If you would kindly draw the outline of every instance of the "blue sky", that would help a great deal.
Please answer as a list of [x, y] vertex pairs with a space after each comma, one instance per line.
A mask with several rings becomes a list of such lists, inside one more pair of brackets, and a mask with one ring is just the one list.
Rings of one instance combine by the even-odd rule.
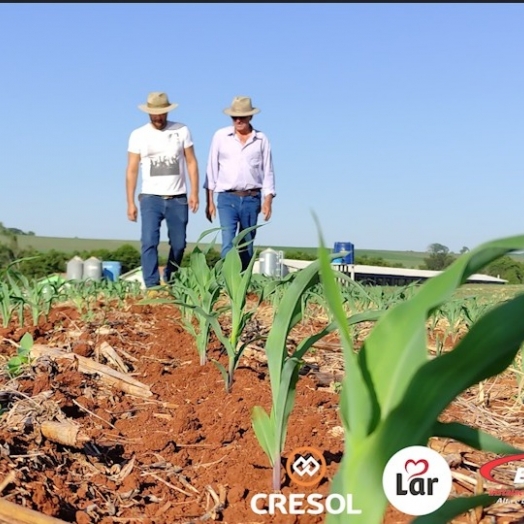
[[[202, 185], [212, 133], [230, 121], [222, 112], [235, 95], [249, 95], [262, 112], [254, 117], [253, 125], [267, 134], [272, 144], [277, 188], [272, 220], [258, 231], [259, 245], [317, 246], [318, 238], [312, 211], [318, 215], [328, 246], [337, 241], [354, 242], [356, 249], [423, 250], [436, 241], [455, 251], [498, 237], [524, 233], [521, 209], [524, 199], [524, 40], [522, 36], [524, 4], [0, 4], [0, 48], [3, 52], [0, 91], [2, 150], [0, 204], [0, 219], [5, 225], [35, 231], [38, 235], [92, 238], [139, 239], [139, 224], [127, 221], [124, 182], [129, 132], [147, 122], [147, 116], [137, 109], [151, 91], [166, 91], [179, 106], [169, 118], [187, 124], [193, 135]], [[201, 188], [199, 213], [190, 215], [187, 240], [194, 241], [209, 226], [204, 213], [204, 192]]]

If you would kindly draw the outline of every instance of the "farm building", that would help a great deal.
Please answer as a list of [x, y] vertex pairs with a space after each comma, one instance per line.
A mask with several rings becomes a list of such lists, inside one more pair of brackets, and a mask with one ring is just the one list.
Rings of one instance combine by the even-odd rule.
[[[378, 285], [404, 285], [417, 281], [421, 282], [439, 274], [441, 271], [422, 270], [418, 269], [398, 268], [364, 265], [357, 265], [334, 264], [333, 267], [342, 272], [350, 276], [356, 281], [363, 283]], [[468, 280], [469, 283], [491, 284], [507, 284], [506, 280], [499, 278], [481, 274], [474, 274]], [[304, 268], [311, 264], [311, 261], [296, 260], [283, 258], [283, 263], [289, 272], [294, 272]], [[121, 276], [122, 279], [130, 281], [140, 281], [144, 287], [141, 270], [141, 266]], [[258, 260], [254, 264], [254, 273], [260, 273], [260, 264]]]

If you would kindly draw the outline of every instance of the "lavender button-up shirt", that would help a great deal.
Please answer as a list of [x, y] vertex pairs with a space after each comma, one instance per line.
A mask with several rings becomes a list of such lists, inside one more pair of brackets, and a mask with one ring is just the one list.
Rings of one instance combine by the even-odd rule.
[[236, 136], [233, 125], [217, 130], [213, 137], [208, 159], [204, 188], [217, 192], [223, 192], [229, 190], [243, 190], [261, 188], [263, 196], [276, 195], [271, 149], [269, 142], [265, 134], [253, 129], [253, 132], [244, 145]]

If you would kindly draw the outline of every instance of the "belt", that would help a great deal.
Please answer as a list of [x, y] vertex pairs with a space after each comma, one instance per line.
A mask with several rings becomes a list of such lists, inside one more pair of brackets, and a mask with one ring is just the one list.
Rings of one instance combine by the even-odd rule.
[[227, 190], [224, 192], [235, 194], [235, 195], [244, 197], [247, 196], [257, 196], [260, 194], [261, 190], [260, 188], [253, 188], [255, 189], [241, 190]]
[[167, 200], [168, 200], [176, 198], [182, 198], [188, 196], [185, 194], [180, 194], [176, 195], [157, 195], [160, 196], [162, 199]]

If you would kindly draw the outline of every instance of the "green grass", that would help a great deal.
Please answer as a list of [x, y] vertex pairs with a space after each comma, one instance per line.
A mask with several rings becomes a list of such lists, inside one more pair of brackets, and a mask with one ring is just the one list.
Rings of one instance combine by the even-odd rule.
[[[30, 247], [42, 252], [47, 252], [53, 249], [57, 251], [69, 253], [76, 251], [89, 251], [97, 249], [105, 249], [113, 251], [125, 244], [131, 245], [140, 251], [140, 244], [139, 240], [121, 240], [99, 239], [68, 238], [62, 237], [24, 236], [20, 235], [18, 238], [18, 246], [23, 249]], [[160, 255], [167, 256], [169, 251], [169, 247], [167, 242], [161, 242], [159, 249]], [[6, 237], [0, 236], [0, 243], [9, 243]], [[188, 244], [188, 249], [192, 249], [195, 244]]]
[[524, 293], [524, 284], [466, 284], [458, 288], [455, 294], [455, 298], [464, 298], [475, 297], [478, 299], [482, 299], [488, 302], [497, 302], [509, 299], [515, 297], [516, 295]]

